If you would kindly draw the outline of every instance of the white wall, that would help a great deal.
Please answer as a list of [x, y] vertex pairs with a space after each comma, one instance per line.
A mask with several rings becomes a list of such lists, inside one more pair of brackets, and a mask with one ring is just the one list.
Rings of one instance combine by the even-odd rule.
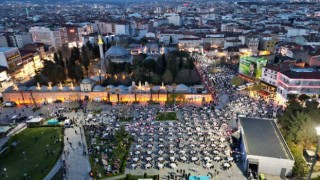
[[290, 175], [293, 167], [294, 165], [294, 160], [284, 159], [275, 158], [259, 156], [249, 155], [247, 155], [247, 159], [257, 159], [259, 162], [259, 170], [258, 168], [259, 173], [263, 173], [271, 175], [275, 175], [280, 176], [281, 172], [281, 169], [284, 168], [286, 169], [286, 175]]

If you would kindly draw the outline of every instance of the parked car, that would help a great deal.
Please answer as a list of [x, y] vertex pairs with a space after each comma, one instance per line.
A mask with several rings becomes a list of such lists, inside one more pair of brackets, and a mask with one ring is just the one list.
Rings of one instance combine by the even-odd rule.
[[13, 101], [5, 101], [7, 102], [3, 102], [2, 105], [4, 107], [14, 107], [18, 105]]
[[53, 101], [53, 103], [62, 103], [62, 100], [58, 100], [60, 99]]

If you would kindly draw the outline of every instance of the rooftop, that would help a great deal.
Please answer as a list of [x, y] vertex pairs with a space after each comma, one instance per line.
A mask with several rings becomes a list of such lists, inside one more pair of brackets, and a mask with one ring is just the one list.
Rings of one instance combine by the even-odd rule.
[[5, 52], [10, 51], [14, 49], [18, 49], [15, 47], [0, 47], [0, 52]]
[[244, 117], [240, 117], [240, 123], [242, 127], [242, 137], [246, 147], [248, 155], [252, 155], [268, 157], [286, 159], [293, 159], [292, 155], [285, 142], [278, 128], [277, 127], [275, 122], [271, 119], [250, 118]]
[[286, 71], [282, 73], [284, 75], [291, 79], [320, 79], [320, 72], [300, 72], [292, 71], [288, 70], [290, 71]]

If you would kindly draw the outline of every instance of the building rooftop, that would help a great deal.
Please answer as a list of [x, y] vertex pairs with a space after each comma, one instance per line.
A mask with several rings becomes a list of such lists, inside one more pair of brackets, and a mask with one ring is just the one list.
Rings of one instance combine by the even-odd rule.
[[282, 72], [290, 70], [291, 67], [295, 65], [296, 61], [284, 61], [286, 62], [275, 64], [270, 64], [266, 66], [265, 67], [265, 68], [270, 69], [277, 72]]
[[249, 118], [245, 117], [240, 117], [240, 123], [242, 128], [241, 133], [248, 155], [252, 155], [268, 157], [286, 159], [293, 159], [292, 155], [275, 123], [272, 119]]
[[290, 71], [291, 70], [283, 72], [281, 73], [291, 79], [320, 79], [320, 72], [302, 72]]
[[0, 47], [0, 52], [6, 52], [14, 49], [18, 49], [15, 47]]

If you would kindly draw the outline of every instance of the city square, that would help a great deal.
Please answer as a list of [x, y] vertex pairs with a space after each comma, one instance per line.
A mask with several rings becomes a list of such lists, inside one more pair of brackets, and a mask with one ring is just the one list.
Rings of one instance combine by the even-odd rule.
[[222, 1], [196, 0], [192, 1], [170, 0], [78, 0], [14, 1], [8, 0], [0, 3], [0, 119], [0, 180], [91, 180], [98, 179], [121, 180], [258, 180], [303, 179], [314, 180], [320, 178], [319, 148], [320, 144], [320, 0], [302, 1]]

